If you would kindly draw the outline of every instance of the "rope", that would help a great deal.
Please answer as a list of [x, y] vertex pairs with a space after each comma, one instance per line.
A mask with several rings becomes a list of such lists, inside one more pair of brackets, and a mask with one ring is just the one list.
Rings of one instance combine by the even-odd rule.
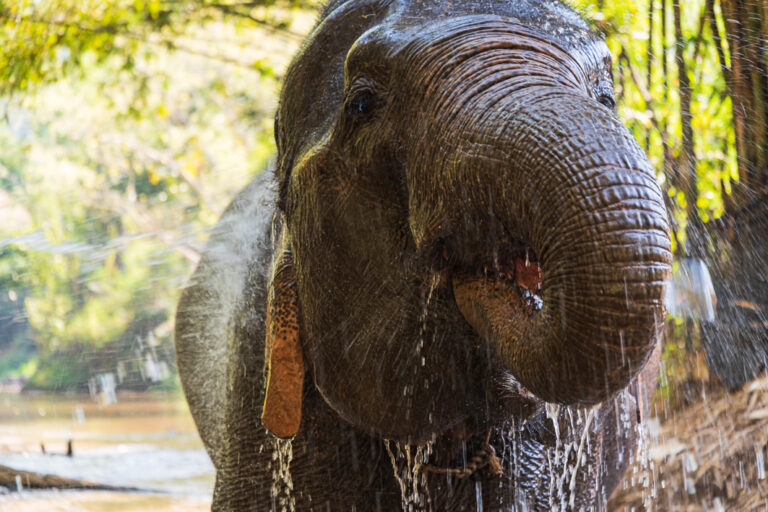
[[493, 477], [503, 475], [503, 468], [501, 462], [496, 454], [495, 449], [489, 444], [491, 430], [489, 430], [484, 446], [469, 460], [463, 468], [447, 468], [430, 465], [423, 465], [423, 472], [445, 475], [450, 475], [460, 479], [469, 477], [487, 466]]

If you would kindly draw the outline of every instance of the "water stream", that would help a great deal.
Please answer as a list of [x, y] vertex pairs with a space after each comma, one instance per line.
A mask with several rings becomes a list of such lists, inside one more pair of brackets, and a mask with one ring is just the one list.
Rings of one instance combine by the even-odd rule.
[[412, 512], [426, 510], [429, 505], [429, 495], [427, 491], [427, 486], [426, 476], [422, 468], [427, 463], [432, 452], [432, 443], [426, 443], [422, 445], [411, 445], [397, 442], [385, 441], [385, 446], [391, 462], [395, 478], [398, 483], [401, 495], [402, 512]]
[[272, 479], [271, 495], [273, 512], [295, 512], [295, 499], [293, 495], [293, 483], [290, 471], [290, 464], [293, 457], [292, 440], [275, 438], [271, 463]]

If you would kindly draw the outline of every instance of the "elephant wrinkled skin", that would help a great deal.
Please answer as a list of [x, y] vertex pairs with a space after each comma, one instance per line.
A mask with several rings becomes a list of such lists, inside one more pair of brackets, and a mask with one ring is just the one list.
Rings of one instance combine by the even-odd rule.
[[[192, 414], [217, 471], [214, 510], [280, 510], [282, 500], [293, 500], [297, 510], [397, 510], [407, 505], [430, 510], [602, 510], [631, 459], [637, 444], [639, 425], [654, 389], [660, 331], [664, 318], [663, 287], [672, 263], [665, 207], [650, 163], [615, 115], [609, 50], [576, 13], [555, 0], [331, 0], [287, 72], [275, 124], [278, 153], [276, 167], [247, 186], [224, 213], [178, 306], [176, 336], [179, 370]], [[291, 481], [273, 478], [279, 460], [275, 435], [292, 438]], [[409, 464], [417, 477], [401, 490], [404, 467]]]

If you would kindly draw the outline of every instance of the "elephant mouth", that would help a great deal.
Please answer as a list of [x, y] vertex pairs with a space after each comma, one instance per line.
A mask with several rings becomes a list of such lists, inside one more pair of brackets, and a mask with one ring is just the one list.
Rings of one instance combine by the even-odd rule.
[[456, 304], [464, 317], [477, 333], [487, 339], [493, 338], [493, 332], [525, 321], [542, 309], [543, 303], [544, 273], [535, 254], [528, 246], [520, 245], [516, 250], [499, 250], [499, 257], [475, 270], [455, 268], [451, 274], [451, 283]]

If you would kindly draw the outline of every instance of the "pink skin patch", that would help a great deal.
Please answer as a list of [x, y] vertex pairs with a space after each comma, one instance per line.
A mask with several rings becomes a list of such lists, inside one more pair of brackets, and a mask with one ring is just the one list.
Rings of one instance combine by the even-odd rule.
[[515, 262], [515, 280], [518, 285], [527, 289], [529, 292], [534, 293], [540, 289], [542, 284], [543, 274], [540, 268], [536, 263], [528, 262], [521, 258], [517, 258]]

